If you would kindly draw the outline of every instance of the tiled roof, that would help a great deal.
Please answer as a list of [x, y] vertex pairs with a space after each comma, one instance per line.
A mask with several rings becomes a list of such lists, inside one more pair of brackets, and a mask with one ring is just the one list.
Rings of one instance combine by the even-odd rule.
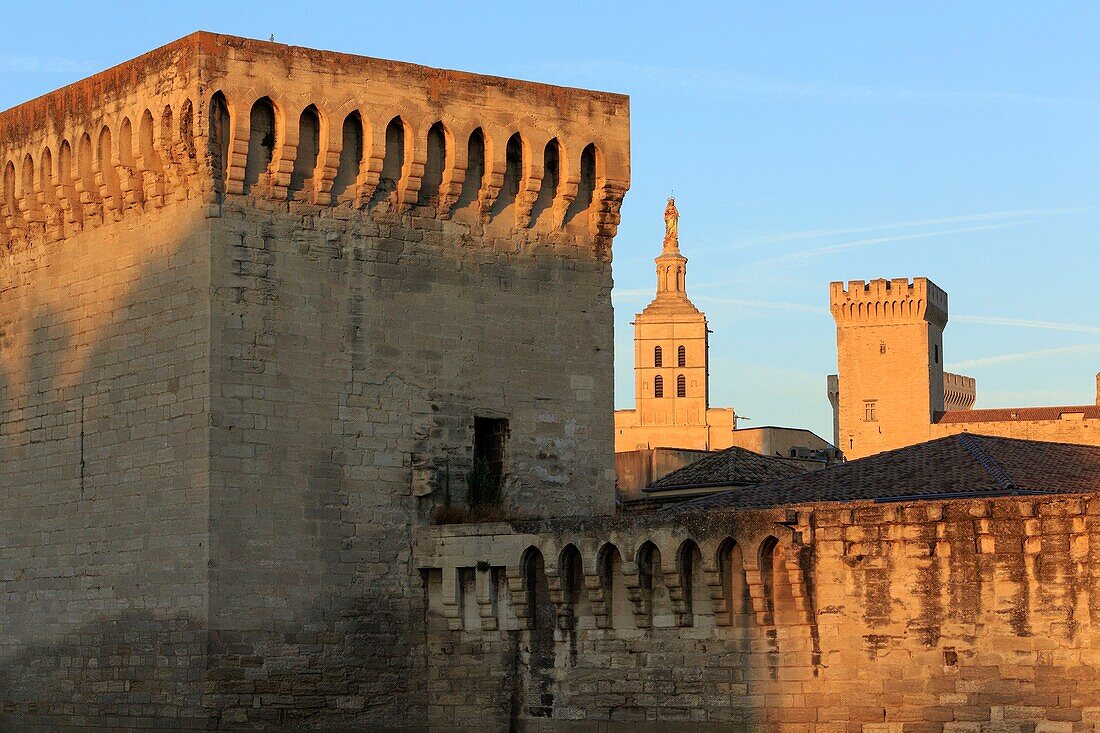
[[786, 460], [762, 455], [740, 447], [732, 447], [688, 465], [655, 481], [645, 490], [655, 491], [712, 486], [732, 486], [762, 483], [805, 472], [805, 468]]
[[1082, 406], [1004, 408], [969, 410], [956, 410], [939, 413], [935, 419], [938, 424], [972, 423], [979, 422], [1036, 421], [1045, 420], [1060, 420], [1063, 414], [1081, 414], [1088, 419], [1100, 419], [1100, 405], [1086, 405]]
[[1100, 447], [1020, 440], [963, 433], [883, 453], [816, 471], [749, 487], [735, 489], [677, 503], [666, 510], [685, 510], [770, 507], [797, 503], [978, 497], [985, 496], [1100, 492]]

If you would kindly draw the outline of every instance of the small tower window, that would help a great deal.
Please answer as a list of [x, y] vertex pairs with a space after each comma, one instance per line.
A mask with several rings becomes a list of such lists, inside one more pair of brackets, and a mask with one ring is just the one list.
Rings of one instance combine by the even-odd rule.
[[658, 368], [663, 366], [663, 359], [662, 350], [661, 346], [654, 346], [654, 367], [658, 367]]
[[654, 379], [654, 397], [659, 398], [663, 398], [663, 378], [660, 376], [656, 376]]
[[677, 376], [677, 397], [686, 397], [686, 380], [685, 375], [681, 374]]
[[686, 367], [686, 348], [681, 344], [678, 348], [678, 367]]
[[875, 422], [877, 419], [877, 402], [873, 400], [865, 400], [864, 405], [865, 411], [864, 416], [864, 420], [868, 422]]
[[938, 364], [940, 360], [939, 351], [939, 347], [938, 343], [933, 345], [934, 355], [934, 363]]
[[509, 424], [507, 419], [475, 417], [474, 424], [473, 469], [467, 479], [469, 491], [468, 502], [471, 506], [480, 505], [500, 505], [501, 493], [505, 471], [507, 442], [509, 433]]

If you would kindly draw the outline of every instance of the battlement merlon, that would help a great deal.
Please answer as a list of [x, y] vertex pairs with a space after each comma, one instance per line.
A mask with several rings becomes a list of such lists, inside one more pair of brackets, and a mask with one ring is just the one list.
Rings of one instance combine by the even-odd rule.
[[244, 195], [301, 204], [401, 211], [416, 207], [435, 216], [493, 227], [501, 234], [521, 229], [592, 239], [597, 248], [608, 252], [619, 221], [619, 208], [629, 184], [629, 99], [622, 95], [560, 87], [200, 32], [0, 114], [0, 242], [44, 235], [51, 240], [173, 200], [200, 198], [209, 204]]
[[946, 292], [924, 277], [913, 278], [877, 279], [869, 281], [856, 280], [847, 283], [835, 282], [830, 283], [830, 309], [838, 326], [845, 325], [881, 325], [927, 322], [944, 329], [948, 320], [948, 297]]

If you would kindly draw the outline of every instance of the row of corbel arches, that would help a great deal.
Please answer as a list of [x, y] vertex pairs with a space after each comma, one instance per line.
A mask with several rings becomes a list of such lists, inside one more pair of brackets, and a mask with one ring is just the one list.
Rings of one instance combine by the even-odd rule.
[[196, 146], [194, 105], [188, 98], [175, 108], [169, 103], [159, 110], [147, 109], [132, 118], [128, 115], [76, 135], [66, 136], [45, 145], [36, 153], [27, 152], [18, 158], [5, 161], [0, 181], [0, 234], [9, 237], [48, 230], [64, 234], [66, 227], [80, 229], [93, 222], [119, 218], [129, 208], [163, 204], [166, 199], [182, 198], [188, 195], [183, 179], [197, 170], [198, 153]]
[[[503, 591], [508, 593], [508, 603], [492, 602], [492, 611], [480, 614], [491, 619], [506, 605], [513, 615], [516, 629], [638, 629], [668, 627], [730, 627], [744, 630], [803, 624], [809, 618], [804, 590], [805, 582], [795, 548], [770, 534], [749, 547], [730, 537], [701, 544], [690, 538], [682, 540], [673, 552], [664, 552], [652, 538], [644, 541], [627, 555], [612, 541], [605, 542], [593, 553], [583, 553], [573, 541], [559, 548], [530, 545], [523, 553], [517, 566], [499, 569], [507, 578], [493, 576], [491, 596]], [[475, 630], [482, 628], [475, 605], [475, 569], [459, 569], [455, 588], [457, 595], [454, 617], [460, 628]], [[509, 624], [497, 618], [489, 628], [507, 628]]]
[[605, 180], [603, 156], [595, 142], [587, 142], [577, 150], [568, 150], [558, 135], [537, 150], [521, 131], [512, 132], [506, 140], [495, 139], [481, 126], [459, 136], [444, 119], [412, 121], [398, 114], [386, 120], [373, 120], [361, 109], [351, 109], [336, 120], [315, 103], [293, 114], [265, 95], [254, 101], [245, 112], [236, 112], [224, 94], [218, 91], [210, 101], [210, 145], [214, 170], [223, 192], [332, 206], [341, 204], [398, 211], [415, 207], [448, 218], [466, 210], [482, 221], [504, 220], [517, 226], [559, 229], [575, 224], [592, 225]]

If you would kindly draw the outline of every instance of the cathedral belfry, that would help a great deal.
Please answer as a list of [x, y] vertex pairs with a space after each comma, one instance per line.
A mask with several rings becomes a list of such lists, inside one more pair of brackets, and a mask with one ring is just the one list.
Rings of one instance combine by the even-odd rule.
[[635, 350], [635, 409], [616, 411], [616, 451], [661, 447], [713, 450], [729, 447], [737, 423], [733, 408], [710, 409], [709, 403], [708, 328], [706, 316], [689, 299], [686, 289], [687, 259], [679, 249], [679, 214], [674, 198], [669, 197], [664, 213], [665, 231], [661, 252], [656, 260], [656, 296], [634, 320]]

